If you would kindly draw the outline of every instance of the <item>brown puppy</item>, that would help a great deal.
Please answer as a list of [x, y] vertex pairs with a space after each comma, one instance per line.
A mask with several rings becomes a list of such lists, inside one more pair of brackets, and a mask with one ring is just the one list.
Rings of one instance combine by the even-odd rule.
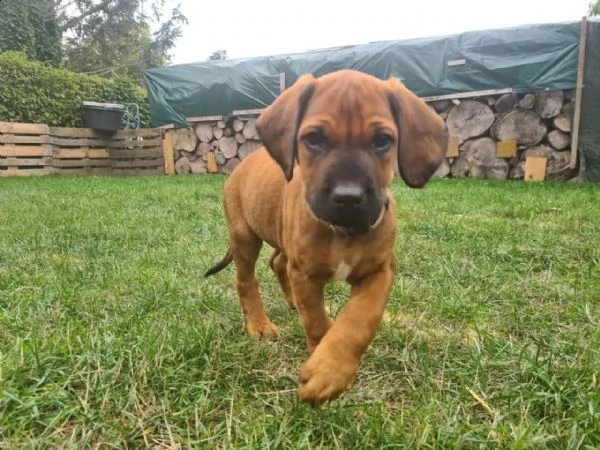
[[[396, 209], [388, 188], [397, 167], [406, 184], [415, 188], [423, 187], [444, 159], [448, 136], [445, 122], [395, 78], [384, 81], [360, 72], [343, 70], [317, 78], [306, 74], [272, 103], [257, 120], [257, 128], [264, 146], [243, 160], [226, 181], [224, 191], [224, 207], [230, 242], [229, 250], [221, 262], [207, 271], [206, 276], [216, 273], [234, 260], [236, 269], [235, 280], [248, 334], [259, 337], [277, 336], [278, 329], [265, 314], [255, 275], [255, 265], [263, 242], [274, 248], [269, 261], [290, 306], [297, 310], [305, 330], [310, 357], [300, 370], [300, 398], [313, 404], [336, 398], [350, 385], [362, 356], [377, 331], [395, 276]], [[351, 297], [334, 322], [328, 317], [324, 305], [324, 287], [330, 281], [347, 281], [351, 286]]]

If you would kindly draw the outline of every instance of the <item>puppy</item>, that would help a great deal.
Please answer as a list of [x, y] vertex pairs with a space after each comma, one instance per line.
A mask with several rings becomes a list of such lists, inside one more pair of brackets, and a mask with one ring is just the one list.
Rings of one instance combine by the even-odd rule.
[[[262, 338], [277, 336], [280, 330], [265, 314], [255, 275], [255, 265], [264, 241], [273, 249], [269, 262], [290, 307], [296, 309], [304, 328], [309, 356], [299, 372], [299, 394], [301, 399], [314, 405], [336, 398], [348, 388], [359, 366], [360, 360], [378, 329], [396, 272], [395, 246], [397, 229], [395, 203], [388, 188], [396, 170], [408, 186], [419, 189], [426, 184], [444, 159], [448, 137], [445, 122], [396, 78], [384, 80], [356, 71], [342, 70], [317, 78], [307, 73], [280, 95], [257, 119], [257, 130], [264, 146], [251, 154], [231, 173], [224, 186], [224, 210], [229, 236], [229, 250], [222, 260], [206, 272], [206, 276], [216, 273], [234, 261], [235, 282], [248, 334]], [[351, 287], [350, 298], [334, 322], [328, 317], [324, 304], [324, 286], [331, 281], [346, 281]]]

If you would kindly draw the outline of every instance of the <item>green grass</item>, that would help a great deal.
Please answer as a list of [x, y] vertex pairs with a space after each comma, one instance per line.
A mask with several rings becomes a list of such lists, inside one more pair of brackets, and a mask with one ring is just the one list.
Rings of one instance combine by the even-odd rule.
[[[296, 375], [306, 356], [303, 332], [296, 314], [289, 310], [267, 265], [267, 248], [262, 251], [258, 272], [268, 314], [284, 330], [279, 341], [257, 343], [243, 334], [241, 313], [232, 282], [232, 267], [209, 279], [201, 278], [204, 270], [222, 257], [227, 245], [221, 202], [222, 177], [186, 177], [2, 179], [0, 183], [0, 448], [400, 448], [524, 448], [587, 449], [600, 447], [600, 185], [437, 180], [422, 190], [409, 190], [397, 180], [393, 187], [399, 214], [398, 275], [383, 324], [363, 359], [352, 392], [317, 409], [298, 401]], [[341, 284], [329, 286], [327, 301], [334, 312], [342, 306], [350, 289]]]

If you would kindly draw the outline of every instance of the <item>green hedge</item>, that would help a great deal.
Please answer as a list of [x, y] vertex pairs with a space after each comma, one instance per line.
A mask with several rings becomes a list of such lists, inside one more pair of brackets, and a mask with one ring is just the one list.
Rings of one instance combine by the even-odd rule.
[[150, 121], [147, 92], [132, 80], [125, 77], [106, 78], [76, 73], [65, 69], [57, 69], [43, 63], [28, 60], [23, 54], [12, 52], [0, 53], [0, 121], [47, 124], [51, 126], [74, 127], [84, 127], [82, 104], [85, 101], [113, 103], [136, 103], [140, 105], [142, 126], [148, 128]]

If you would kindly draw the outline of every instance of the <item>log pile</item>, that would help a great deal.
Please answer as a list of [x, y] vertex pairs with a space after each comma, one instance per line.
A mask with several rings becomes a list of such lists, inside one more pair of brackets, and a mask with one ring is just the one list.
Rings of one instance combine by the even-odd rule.
[[[571, 175], [569, 170], [570, 154], [571, 128], [574, 103], [573, 91], [546, 91], [519, 95], [512, 93], [494, 96], [465, 99], [453, 102], [445, 100], [432, 102], [430, 106], [446, 121], [450, 133], [459, 137], [459, 157], [448, 158], [436, 173], [436, 177], [476, 177], [496, 179], [523, 179], [524, 175], [525, 159], [529, 156], [543, 156], [547, 158], [546, 179], [556, 179], [567, 178]], [[516, 155], [509, 157], [497, 157], [497, 142], [515, 141], [517, 148]]]
[[201, 174], [213, 172], [217, 173], [230, 174], [241, 161], [262, 145], [259, 139], [255, 124], [256, 117], [242, 117], [224, 118], [214, 121], [192, 123], [190, 128], [172, 131], [176, 174]]
[[[476, 177], [498, 179], [524, 179], [525, 159], [529, 156], [543, 156], [547, 158], [546, 179], [556, 179], [567, 178], [572, 175], [569, 169], [572, 119], [574, 106], [574, 91], [545, 91], [534, 93], [517, 94], [511, 93], [492, 96], [461, 99], [432, 101], [428, 105], [445, 120], [451, 134], [457, 137], [459, 145], [458, 157], [448, 157], [436, 173], [435, 177]], [[190, 128], [172, 131], [176, 172], [182, 174], [220, 173], [229, 174], [246, 157], [261, 146], [256, 127], [256, 116], [248, 116], [212, 118], [217, 120], [190, 123]], [[515, 156], [497, 155], [497, 142], [516, 141], [517, 150]]]

